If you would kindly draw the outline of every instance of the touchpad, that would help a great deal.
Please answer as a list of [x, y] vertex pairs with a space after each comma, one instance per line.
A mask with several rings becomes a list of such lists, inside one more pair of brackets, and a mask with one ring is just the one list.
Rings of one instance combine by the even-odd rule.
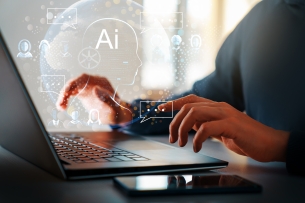
[[168, 146], [164, 144], [155, 142], [154, 141], [138, 140], [132, 140], [130, 141], [124, 141], [114, 142], [110, 142], [110, 144], [118, 148], [129, 150], [168, 150], [175, 149], [174, 147]]

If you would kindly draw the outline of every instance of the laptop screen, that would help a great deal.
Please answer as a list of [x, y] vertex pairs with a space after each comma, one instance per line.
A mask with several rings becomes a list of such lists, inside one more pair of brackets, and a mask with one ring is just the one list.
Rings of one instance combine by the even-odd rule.
[[[55, 0], [43, 0], [21, 1], [1, 0], [0, 5], [0, 22], [1, 32], [5, 40], [11, 55], [18, 69], [47, 131], [97, 131], [110, 130], [109, 124], [114, 124], [106, 100], [124, 109], [124, 104], [129, 103], [139, 98], [145, 101], [154, 101], [167, 100], [173, 95], [190, 89], [193, 82], [213, 72], [215, 55], [222, 40], [219, 39], [221, 28], [217, 23], [219, 9], [214, 1], [200, 1], [175, 0], [171, 1], [155, 0], [139, 0], [135, 2], [130, 0], [86, 0], [82, 1], [68, 0], [63, 1]], [[132, 106], [129, 114], [137, 114], [141, 116], [142, 112]]]

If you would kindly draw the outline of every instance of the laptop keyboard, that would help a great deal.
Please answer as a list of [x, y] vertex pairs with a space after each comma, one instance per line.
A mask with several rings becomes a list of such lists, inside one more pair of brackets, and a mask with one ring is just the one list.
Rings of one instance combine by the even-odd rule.
[[50, 137], [53, 145], [56, 151], [60, 158], [63, 157], [68, 159], [76, 163], [87, 163], [108, 162], [112, 162], [135, 161], [147, 161], [148, 159], [144, 157], [135, 154], [122, 149], [114, 148], [108, 149], [81, 139], [75, 139], [64, 137], [62, 138], [51, 136]]

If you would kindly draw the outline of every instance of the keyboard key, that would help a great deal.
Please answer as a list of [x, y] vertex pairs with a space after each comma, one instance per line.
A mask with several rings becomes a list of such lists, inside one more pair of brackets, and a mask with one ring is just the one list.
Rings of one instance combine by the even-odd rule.
[[133, 158], [133, 160], [138, 161], [145, 161], [149, 159], [147, 159], [142, 157], [140, 158]]
[[136, 155], [129, 155], [126, 157], [133, 158], [142, 158], [140, 156]]
[[114, 153], [106, 153], [107, 155], [114, 156], [118, 156], [122, 154]]
[[111, 151], [116, 152], [125, 152], [123, 150], [117, 149], [111, 149]]
[[108, 162], [108, 160], [104, 159], [94, 159], [95, 161], [100, 162]]
[[135, 154], [129, 153], [120, 153], [120, 155], [127, 156], [133, 156]]
[[78, 158], [81, 160], [91, 160], [91, 158], [83, 157], [85, 158]]
[[106, 155], [101, 155], [98, 157], [106, 158], [110, 158], [114, 156]]
[[86, 156], [82, 155], [74, 155], [74, 157], [81, 158], [86, 158]]
[[106, 160], [114, 162], [118, 161], [122, 161], [122, 160], [115, 158], [105, 158]]
[[132, 161], [133, 159], [123, 156], [116, 156], [114, 157], [124, 161]]
[[91, 158], [96, 159], [97, 157], [97, 159], [101, 157], [98, 156], [88, 156]]
[[88, 163], [96, 163], [96, 161], [94, 160], [86, 160], [83, 162]]

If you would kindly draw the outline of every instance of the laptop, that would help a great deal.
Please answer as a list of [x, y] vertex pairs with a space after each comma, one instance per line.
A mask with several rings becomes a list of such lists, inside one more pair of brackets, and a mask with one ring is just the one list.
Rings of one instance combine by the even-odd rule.
[[[93, 66], [90, 59], [87, 64], [80, 63], [80, 58], [88, 53], [94, 53], [88, 58], [105, 60], [105, 56], [109, 57], [111, 67], [119, 61], [92, 48], [74, 47], [86, 43], [91, 43], [91, 39], [98, 40], [99, 44], [93, 43], [101, 50], [116, 53], [118, 46], [120, 51], [125, 42], [127, 55], [122, 55], [124, 67], [129, 68], [138, 67], [140, 56], [128, 55], [135, 53], [131, 50], [139, 48], [132, 45], [138, 44], [137, 36], [154, 37], [154, 32], [147, 31], [143, 33], [140, 29], [134, 29], [130, 24], [118, 19], [108, 18], [96, 21], [92, 19], [101, 15], [113, 15], [102, 10], [95, 10], [97, 15], [91, 15], [90, 5], [104, 9], [103, 5], [96, 5], [104, 1], [80, 1], [76, 3], [77, 9], [65, 9], [57, 5], [42, 4], [40, 0], [29, 3], [25, 1], [2, 1], [0, 5], [1, 16], [0, 21], [1, 26], [0, 35], [1, 44], [0, 55], [0, 145], [18, 156], [58, 177], [68, 180], [104, 177], [111, 177], [120, 175], [143, 174], [215, 169], [227, 166], [227, 162], [180, 148], [175, 147], [116, 130], [111, 130], [110, 126], [97, 124], [92, 124], [92, 129], [88, 127], [88, 114], [99, 115], [97, 111], [74, 110], [81, 106], [78, 99], [74, 99], [73, 108], [68, 109], [66, 114], [62, 114], [60, 119], [51, 119], [57, 115], [55, 104], [57, 97], [57, 83], [63, 85], [69, 78], [62, 68], [62, 66], [70, 67], [80, 71], [87, 70], [98, 71], [100, 67]], [[86, 35], [95, 30], [88, 29], [83, 33], [81, 29], [84, 23], [93, 26], [91, 22], [96, 22], [98, 28], [107, 24], [105, 31], [99, 32], [95, 37]], [[54, 88], [44, 88], [49, 84], [42, 84], [42, 80], [52, 80], [56, 77]], [[119, 69], [120, 78], [123, 83], [130, 72]], [[71, 128], [50, 128], [59, 125], [64, 125], [71, 120]], [[60, 16], [58, 22], [67, 18], [69, 23], [56, 24], [55, 15]], [[76, 40], [71, 36], [78, 36], [77, 40], [83, 34], [87, 36], [83, 41]], [[134, 10], [141, 9], [140, 5], [131, 2]], [[107, 26], [112, 23], [120, 29], [111, 29]], [[47, 63], [57, 67], [51, 71], [51, 67], [42, 65]], [[91, 20], [82, 21], [83, 15], [90, 13], [86, 17]], [[57, 32], [61, 29], [65, 29], [64, 36]], [[110, 36], [108, 42], [104, 43], [105, 35]], [[164, 33], [158, 32], [161, 37], [166, 37]], [[65, 2], [66, 6], [74, 2], [74, 1]], [[128, 20], [127, 16], [122, 14], [124, 20]], [[13, 9], [14, 17], [10, 17]], [[75, 62], [72, 66], [67, 62]], [[134, 39], [129, 41], [129, 35]], [[130, 96], [128, 86], [126, 91]], [[120, 7], [120, 5], [113, 5], [113, 7]], [[121, 38], [128, 36], [128, 40]], [[130, 18], [139, 18], [131, 15]], [[73, 73], [75, 77], [80, 74]], [[50, 20], [52, 15], [54, 21]]]
[[22, 79], [13, 58], [11, 56], [4, 38], [1, 33], [0, 64], [1, 64], [0, 73], [0, 127], [1, 131], [0, 138], [0, 145], [18, 156], [60, 178], [67, 179], [82, 179], [104, 177], [111, 177], [120, 175], [143, 174], [214, 169], [226, 167], [228, 163], [224, 161], [178, 148], [154, 141], [146, 139], [140, 136], [129, 135], [119, 131], [103, 132], [75, 133], [48, 133]]

